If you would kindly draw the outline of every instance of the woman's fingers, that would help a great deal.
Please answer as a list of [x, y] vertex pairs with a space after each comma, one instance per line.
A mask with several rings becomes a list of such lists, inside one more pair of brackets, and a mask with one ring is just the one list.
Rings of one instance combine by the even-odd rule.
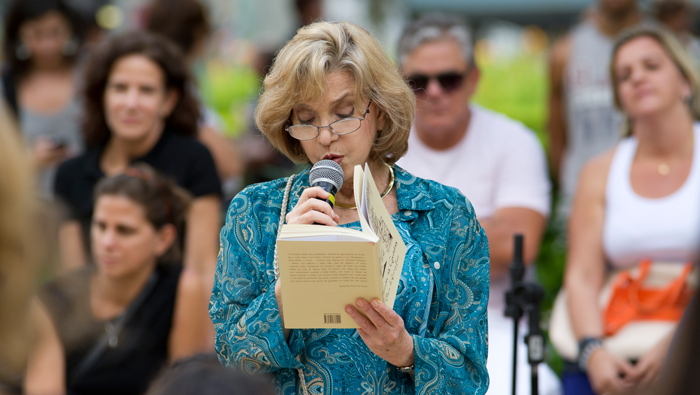
[[[357, 307], [348, 304], [345, 310], [358, 325], [358, 333], [370, 350], [380, 357], [397, 366], [407, 366], [412, 364], [414, 360], [413, 339], [403, 326], [403, 322], [400, 318], [396, 319], [397, 314], [387, 306], [374, 298], [372, 305], [364, 299], [360, 298], [356, 302]], [[397, 326], [392, 326], [389, 322], [395, 322]]]
[[[361, 330], [365, 333], [373, 329], [373, 325], [371, 321], [357, 310], [354, 306], [348, 305], [345, 309], [346, 313], [354, 320], [359, 327], [358, 332]], [[362, 332], [361, 335], [362, 337]]]
[[297, 204], [292, 211], [287, 214], [286, 219], [288, 224], [319, 224], [331, 226], [336, 226], [339, 219], [338, 215], [332, 209], [329, 204], [323, 201], [330, 195], [318, 186], [313, 188], [307, 188], [302, 194]]
[[648, 359], [642, 358], [634, 368], [634, 374], [635, 378], [641, 385], [645, 387], [651, 384], [655, 381], [658, 376], [660, 372], [660, 368], [655, 361]]
[[632, 366], [627, 362], [609, 353], [604, 348], [600, 348], [593, 351], [589, 357], [588, 370], [589, 379], [596, 393], [612, 393], [616, 394], [630, 387], [631, 383], [628, 378], [631, 374], [632, 370]]
[[392, 327], [399, 327], [403, 328], [404, 324], [403, 320], [400, 315], [381, 301], [375, 298], [371, 303], [374, 308], [383, 318], [388, 325]]
[[[372, 305], [369, 302], [362, 298], [356, 299], [356, 306], [365, 313], [373, 325], [375, 327], [381, 329], [389, 326], [389, 325], [382, 315], [375, 310], [376, 299], [374, 299]], [[372, 330], [369, 327], [369, 330], [366, 329], [366, 331]]]
[[337, 226], [337, 223], [326, 214], [315, 210], [310, 210], [288, 223], [301, 224], [316, 224], [330, 226]]

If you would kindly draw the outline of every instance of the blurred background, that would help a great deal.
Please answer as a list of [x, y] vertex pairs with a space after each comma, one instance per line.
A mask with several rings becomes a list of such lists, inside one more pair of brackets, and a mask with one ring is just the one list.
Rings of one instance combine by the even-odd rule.
[[[477, 40], [477, 58], [483, 73], [476, 100], [479, 104], [506, 114], [523, 122], [538, 133], [542, 132], [546, 108], [546, 58], [550, 43], [578, 21], [589, 7], [595, 5], [593, 0], [324, 0], [321, 11], [321, 19], [349, 21], [363, 26], [379, 39], [389, 54], [395, 54], [397, 41], [405, 22], [418, 14], [437, 11], [463, 15], [471, 24]], [[224, 119], [225, 133], [233, 138], [249, 128], [251, 101], [257, 96], [261, 78], [256, 72], [256, 54], [261, 51], [272, 53], [290, 38], [301, 24], [293, 0], [202, 0], [208, 7], [210, 20], [215, 29], [206, 49], [206, 55], [198, 63], [196, 70], [204, 101]], [[101, 29], [103, 34], [142, 26], [147, 0], [68, 0], [84, 17]], [[8, 0], [0, 0], [0, 17], [4, 17]], [[639, 1], [643, 9], [652, 1]], [[695, 21], [693, 31], [697, 32], [700, 28]], [[700, 0], [691, 0], [695, 6], [700, 5]]]
[[[389, 54], [395, 55], [398, 38], [405, 23], [416, 15], [429, 12], [446, 12], [463, 15], [470, 23], [477, 39], [476, 58], [483, 73], [476, 99], [479, 104], [503, 113], [521, 121], [541, 135], [545, 121], [547, 82], [546, 60], [550, 43], [572, 26], [596, 3], [592, 0], [324, 0], [320, 11], [321, 19], [349, 21], [361, 25], [378, 38]], [[250, 126], [252, 105], [260, 87], [261, 76], [256, 72], [257, 54], [261, 52], [273, 53], [287, 41], [302, 24], [293, 0], [201, 0], [207, 5], [214, 31], [196, 71], [204, 101], [224, 120], [224, 132], [231, 137], [241, 136]], [[142, 27], [147, 0], [68, 0], [102, 34]], [[0, 0], [0, 17], [4, 17], [8, 0]], [[649, 7], [652, 1], [639, 1], [641, 8]], [[693, 33], [700, 30], [694, 14]], [[700, 0], [691, 0], [694, 6], [700, 5]]]

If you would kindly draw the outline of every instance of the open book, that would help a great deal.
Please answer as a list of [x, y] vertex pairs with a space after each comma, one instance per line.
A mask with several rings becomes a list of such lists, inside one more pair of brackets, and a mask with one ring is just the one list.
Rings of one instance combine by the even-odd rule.
[[364, 171], [358, 164], [354, 174], [354, 193], [362, 230], [315, 225], [283, 225], [277, 242], [285, 328], [357, 328], [356, 322], [344, 311], [345, 305], [355, 305], [355, 301], [361, 297], [369, 301], [375, 298], [380, 299], [392, 309], [402, 271], [406, 248], [402, 239], [383, 203], [367, 164]]

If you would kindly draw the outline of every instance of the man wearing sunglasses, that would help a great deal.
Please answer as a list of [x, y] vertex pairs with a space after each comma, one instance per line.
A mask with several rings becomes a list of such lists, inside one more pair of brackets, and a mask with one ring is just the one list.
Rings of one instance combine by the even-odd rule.
[[[549, 213], [550, 189], [544, 152], [535, 135], [521, 124], [469, 102], [479, 81], [479, 71], [474, 61], [470, 33], [465, 24], [457, 18], [439, 15], [430, 15], [417, 20], [406, 27], [399, 43], [399, 59], [402, 70], [415, 94], [417, 107], [407, 153], [397, 164], [416, 175], [458, 188], [470, 201], [489, 241], [491, 268], [490, 298], [488, 308], [489, 330], [489, 351], [487, 365], [490, 377], [489, 395], [511, 393], [512, 322], [504, 317], [504, 295], [509, 287], [508, 267], [513, 258], [513, 237], [517, 232], [524, 235], [524, 259], [530, 265], [535, 259]], [[523, 343], [520, 339], [518, 393], [530, 393], [529, 367]], [[549, 368], [539, 367], [541, 394], [557, 394], [559, 387], [558, 380]]]

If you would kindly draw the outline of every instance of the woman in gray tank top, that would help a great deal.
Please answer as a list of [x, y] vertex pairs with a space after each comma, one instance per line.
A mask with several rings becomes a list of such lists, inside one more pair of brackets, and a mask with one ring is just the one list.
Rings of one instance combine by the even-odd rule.
[[2, 70], [2, 90], [4, 99], [17, 117], [25, 142], [30, 151], [30, 158], [37, 172], [40, 193], [45, 197], [51, 197], [52, 183], [56, 167], [61, 161], [82, 151], [82, 141], [79, 121], [80, 107], [77, 102], [75, 66], [82, 36], [77, 17], [63, 0], [15, 0], [10, 4], [6, 14], [4, 51], [6, 61]]

